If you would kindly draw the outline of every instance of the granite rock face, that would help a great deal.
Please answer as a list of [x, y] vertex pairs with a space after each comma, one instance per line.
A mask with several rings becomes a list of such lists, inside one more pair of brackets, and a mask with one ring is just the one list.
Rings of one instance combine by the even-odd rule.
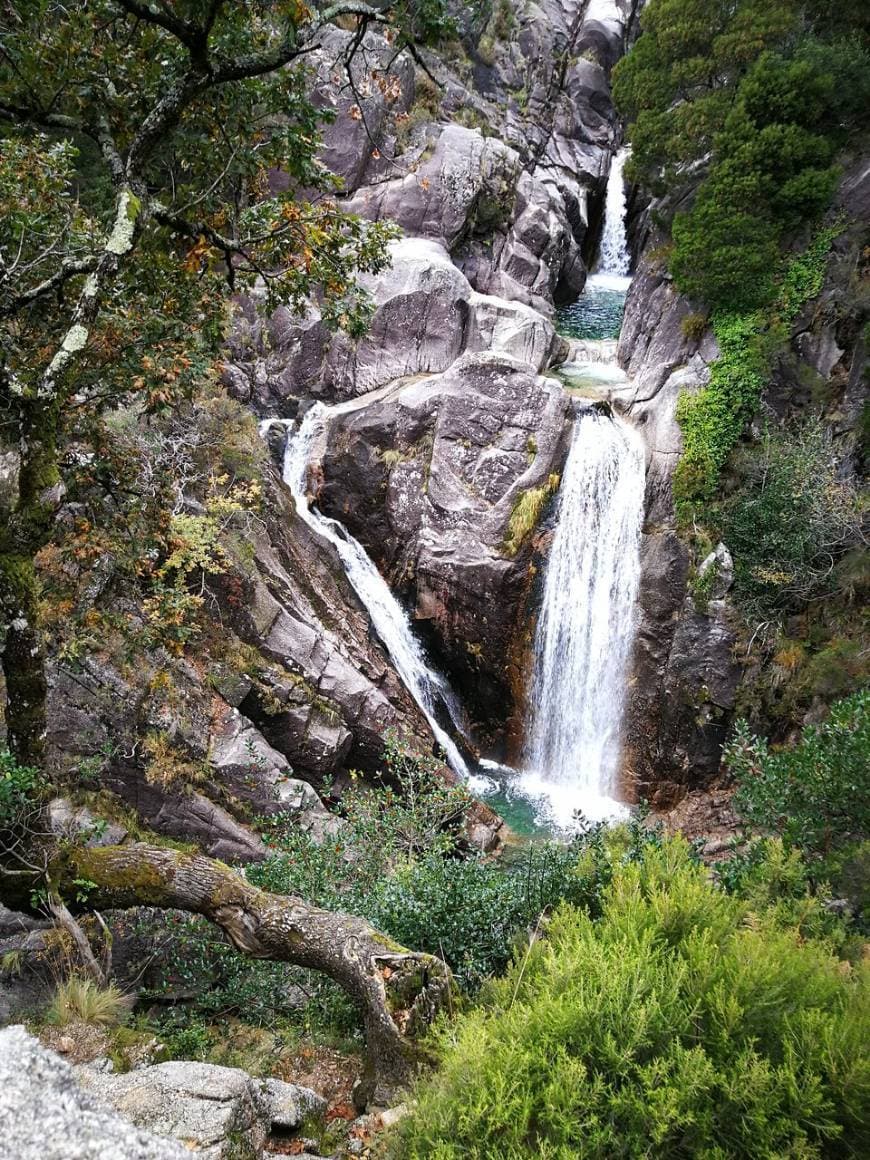
[[258, 1157], [274, 1125], [284, 1134], [299, 1128], [307, 1117], [324, 1114], [326, 1102], [308, 1089], [274, 1079], [256, 1080], [240, 1069], [187, 1061], [174, 1061], [141, 1068], [119, 1075], [86, 1066], [76, 1068], [76, 1077], [83, 1088], [128, 1121], [155, 1135], [179, 1141], [186, 1153], [206, 1160], [234, 1160], [238, 1157]]
[[327, 336], [316, 318], [295, 319], [280, 307], [265, 326], [254, 321], [249, 332], [238, 331], [230, 341], [231, 361], [224, 375], [231, 391], [265, 414], [295, 414], [301, 401], [313, 397], [332, 402], [357, 397], [409, 376], [446, 371], [465, 351], [502, 350], [540, 370], [548, 364], [559, 344], [550, 321], [526, 304], [476, 292], [463, 272], [454, 265], [442, 240], [410, 236], [391, 245], [391, 266], [381, 274], [359, 279], [370, 292], [375, 308], [367, 334], [356, 342], [343, 335]]
[[629, 292], [617, 356], [631, 381], [614, 393], [614, 405], [629, 417], [644, 436], [647, 453], [645, 521], [641, 553], [641, 578], [633, 675], [626, 711], [624, 778], [626, 790], [663, 808], [675, 804], [687, 790], [713, 784], [719, 772], [721, 748], [730, 723], [741, 673], [732, 653], [735, 637], [725, 600], [711, 600], [699, 609], [688, 592], [690, 565], [688, 549], [677, 532], [671, 483], [683, 444], [675, 413], [679, 395], [700, 389], [709, 379], [708, 365], [719, 355], [715, 340], [708, 331], [698, 340], [687, 337], [682, 323], [693, 311], [664, 272], [644, 256]]
[[184, 1160], [191, 1152], [180, 1143], [133, 1124], [93, 1095], [82, 1090], [68, 1064], [46, 1049], [20, 1025], [0, 1029], [0, 1160], [108, 1160]]
[[334, 413], [321, 459], [315, 470], [318, 500], [324, 511], [340, 519], [360, 539], [414, 610], [417, 620], [476, 716], [503, 721], [513, 696], [512, 655], [526, 596], [532, 535], [512, 554], [507, 545], [512, 516], [520, 500], [530, 492], [554, 488], [566, 454], [572, 404], [556, 381], [538, 375], [527, 365], [507, 355], [491, 352], [465, 355], [444, 374], [401, 387], [382, 398]]

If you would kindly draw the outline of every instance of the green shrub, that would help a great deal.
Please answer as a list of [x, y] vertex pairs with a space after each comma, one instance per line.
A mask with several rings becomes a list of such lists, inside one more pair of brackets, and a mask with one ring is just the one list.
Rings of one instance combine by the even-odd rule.
[[449, 963], [463, 989], [473, 992], [485, 977], [503, 971], [519, 941], [523, 941], [542, 915], [563, 900], [594, 908], [611, 871], [601, 829], [597, 829], [567, 845], [544, 843], [530, 846], [522, 859], [509, 868], [477, 858], [463, 860], [427, 857], [400, 867], [379, 883], [367, 913], [375, 925], [405, 945], [439, 955]]
[[198, 1018], [175, 1010], [157, 1022], [156, 1028], [162, 1047], [159, 1056], [160, 1062], [171, 1060], [187, 1060], [202, 1061], [207, 1060], [214, 1046], [215, 1038], [213, 1030]]
[[687, 315], [682, 319], [681, 326], [681, 331], [684, 337], [689, 341], [697, 344], [703, 337], [709, 324], [709, 318], [705, 313], [699, 312], [694, 312]]
[[15, 845], [16, 841], [24, 837], [33, 829], [44, 793], [44, 788], [38, 771], [32, 768], [20, 766], [7, 750], [0, 748], [0, 858]]
[[735, 560], [735, 595], [747, 614], [763, 616], [800, 605], [819, 592], [832, 591], [840, 581], [834, 572], [835, 563], [861, 541], [861, 511], [854, 487], [840, 478], [838, 462], [831, 445], [829, 433], [817, 420], [789, 430], [769, 431], [735, 463], [739, 484], [718, 510], [717, 522]]
[[558, 910], [543, 938], [518, 960], [505, 978], [490, 985], [483, 1004], [442, 1033], [442, 1069], [417, 1088], [414, 1109], [394, 1134], [391, 1154], [404, 1160], [497, 1160], [638, 1157], [684, 1158], [862, 1156], [870, 1146], [867, 1117], [870, 1077], [867, 965], [852, 970], [832, 957], [826, 947], [767, 925], [741, 902], [713, 886], [684, 843], [674, 839], [616, 871], [599, 919], [569, 906]]
[[681, 394], [676, 412], [683, 439], [683, 452], [674, 477], [674, 494], [679, 512], [685, 521], [692, 516], [695, 504], [705, 504], [714, 494], [727, 459], [759, 405], [772, 360], [788, 336], [791, 326], [802, 307], [821, 291], [831, 243], [843, 227], [835, 225], [820, 231], [805, 251], [793, 258], [780, 276], [774, 303], [768, 310], [737, 314], [714, 314], [713, 327], [721, 355], [710, 367], [710, 382], [695, 394]]
[[786, 843], [816, 855], [827, 855], [832, 849], [867, 837], [870, 832], [870, 691], [863, 691], [833, 705], [828, 721], [805, 729], [799, 745], [772, 752], [764, 739], [752, 736], [745, 722], [736, 723], [734, 739], [725, 747], [724, 760], [739, 786], [734, 803], [748, 823], [770, 833], [781, 834]]

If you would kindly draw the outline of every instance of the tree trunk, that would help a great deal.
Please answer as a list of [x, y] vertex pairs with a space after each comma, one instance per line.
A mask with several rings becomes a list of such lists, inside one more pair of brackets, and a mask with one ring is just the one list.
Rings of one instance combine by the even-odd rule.
[[41, 639], [37, 622], [38, 611], [37, 584], [33, 560], [20, 555], [10, 554], [0, 558], [0, 608], [6, 629], [2, 653], [2, 666], [6, 687], [6, 718], [8, 747], [21, 765], [39, 768], [43, 761], [46, 724], [46, 684]]
[[13, 399], [18, 415], [18, 442], [20, 459], [17, 502], [5, 527], [0, 528], [0, 626], [6, 627], [1, 660], [6, 686], [6, 718], [9, 749], [20, 764], [39, 768], [43, 765], [46, 725], [46, 681], [43, 649], [39, 623], [39, 587], [34, 558], [50, 537], [53, 521], [64, 491], [59, 471], [57, 445], [58, 405], [56, 400], [42, 400], [30, 394]]
[[102, 902], [115, 906], [144, 905], [180, 909], [200, 914], [217, 924], [239, 950], [253, 957], [287, 962], [326, 973], [346, 990], [363, 1013], [368, 1057], [366, 1071], [357, 1093], [360, 1104], [385, 1104], [408, 1082], [421, 1058], [421, 1050], [415, 1039], [449, 998], [453, 981], [447, 965], [432, 955], [410, 951], [375, 930], [363, 919], [317, 908], [296, 897], [271, 894], [255, 887], [227, 865], [209, 858], [141, 844], [102, 848], [76, 848], [62, 853], [49, 872], [55, 890], [71, 899], [73, 878], [90, 883], [88, 906]]

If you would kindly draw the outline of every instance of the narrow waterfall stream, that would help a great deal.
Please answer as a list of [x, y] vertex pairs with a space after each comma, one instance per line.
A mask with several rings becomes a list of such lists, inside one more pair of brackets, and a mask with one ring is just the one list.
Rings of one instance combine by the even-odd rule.
[[[318, 402], [287, 435], [283, 476], [294, 498], [298, 514], [318, 536], [332, 544], [400, 678], [423, 713], [454, 771], [470, 782], [473, 791], [495, 797], [494, 808], [521, 800], [534, 825], [563, 830], [572, 828], [576, 811], [593, 820], [620, 815], [626, 808], [616, 800], [622, 718], [634, 630], [634, 611], [640, 572], [639, 551], [644, 495], [644, 449], [639, 435], [625, 423], [586, 405], [577, 415], [557, 501], [554, 534], [546, 566], [541, 608], [535, 633], [533, 675], [529, 692], [526, 742], [519, 771], [486, 760], [473, 772], [441, 722], [449, 719], [460, 735], [462, 711], [444, 676], [431, 668], [408, 617], [361, 544], [336, 520], [324, 516], [308, 504], [307, 468], [332, 414], [356, 403], [327, 408]], [[579, 302], [600, 309], [599, 295], [618, 296], [620, 316], [630, 265], [625, 229], [625, 194], [622, 172], [627, 150], [613, 159], [606, 198], [606, 212], [598, 266]], [[612, 351], [597, 362], [598, 397], [618, 369]]]
[[645, 459], [642, 441], [632, 428], [590, 408], [577, 419], [558, 497], [555, 532], [547, 564], [541, 608], [534, 641], [535, 663], [529, 699], [529, 727], [519, 789], [528, 796], [541, 799], [543, 810], [559, 828], [569, 827], [575, 810], [594, 820], [624, 811], [614, 798], [625, 690], [634, 632], [634, 609], [640, 573], [639, 551], [644, 499]]
[[630, 151], [627, 147], [620, 149], [612, 159], [605, 196], [604, 218], [597, 259], [593, 271], [587, 278], [583, 292], [576, 301], [558, 310], [556, 318], [557, 329], [564, 337], [588, 340], [618, 339], [622, 321], [625, 298], [630, 282], [631, 259], [626, 232], [626, 196], [624, 170]]
[[625, 222], [626, 214], [626, 201], [624, 167], [631, 150], [623, 146], [612, 159], [605, 197], [605, 211], [596, 272], [600, 276], [615, 278], [625, 278], [630, 274], [631, 259], [627, 241]]
[[296, 429], [288, 431], [282, 475], [293, 496], [298, 514], [314, 532], [334, 546], [341, 560], [348, 579], [368, 612], [373, 626], [389, 655], [399, 676], [428, 721], [433, 735], [442, 748], [452, 769], [465, 779], [469, 779], [470, 771], [455, 743], [438, 722], [437, 712], [440, 705], [452, 716], [456, 712], [455, 698], [443, 676], [429, 667], [421, 646], [413, 632], [407, 615], [363, 547], [338, 521], [325, 517], [311, 508], [307, 496], [307, 469], [314, 442], [323, 430], [330, 412], [324, 405], [317, 403], [308, 411]]

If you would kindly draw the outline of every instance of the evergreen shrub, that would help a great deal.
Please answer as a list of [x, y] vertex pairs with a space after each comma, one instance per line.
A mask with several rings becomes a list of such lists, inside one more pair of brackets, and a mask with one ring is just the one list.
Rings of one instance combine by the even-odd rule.
[[418, 1086], [412, 1113], [402, 1121], [391, 1141], [391, 1156], [405, 1160], [518, 1160], [533, 1157], [555, 1160], [631, 1157], [692, 1158], [859, 1157], [870, 1149], [867, 966], [839, 963], [827, 946], [776, 925], [715, 886], [682, 840], [671, 840], [646, 850], [641, 861], [620, 865], [604, 895], [601, 917], [567, 905], [558, 910], [541, 939], [519, 958], [505, 977], [489, 985], [482, 1004], [441, 1033], [442, 1068]]

